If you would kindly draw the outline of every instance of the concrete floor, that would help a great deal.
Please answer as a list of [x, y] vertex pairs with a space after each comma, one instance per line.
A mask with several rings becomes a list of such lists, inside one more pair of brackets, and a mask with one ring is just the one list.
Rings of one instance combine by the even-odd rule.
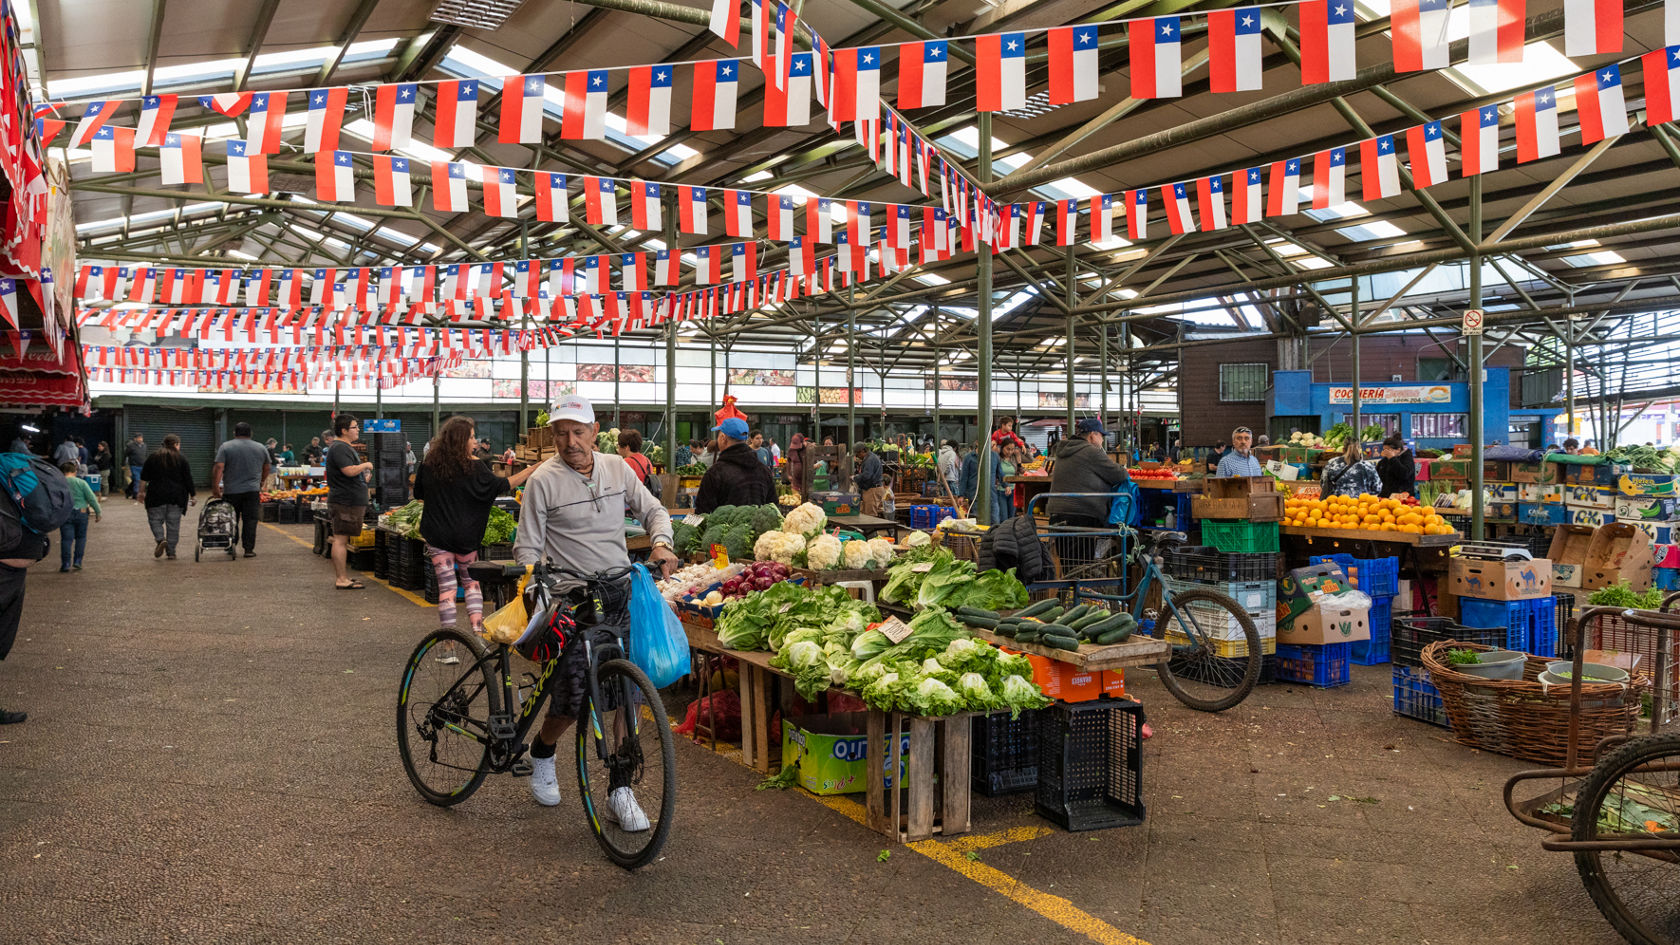
[[154, 561], [140, 508], [118, 498], [92, 531], [85, 572], [57, 574], [57, 550], [31, 573], [23, 632], [0, 672], [0, 706], [28, 710], [28, 723], [0, 729], [0, 943], [494, 942], [553, 941], [712, 943], [1043, 942], [1258, 943], [1619, 941], [1585, 896], [1569, 856], [1549, 853], [1502, 809], [1499, 785], [1518, 763], [1458, 747], [1444, 731], [1391, 716], [1388, 667], [1356, 668], [1353, 687], [1327, 691], [1268, 685], [1237, 709], [1214, 717], [1183, 710], [1144, 672], [1130, 680], [1149, 708], [1155, 735], [1146, 748], [1147, 825], [1071, 835], [1034, 816], [1027, 795], [978, 803], [973, 836], [907, 847], [891, 844], [801, 791], [754, 791], [757, 774], [679, 739], [680, 800], [675, 831], [661, 861], [633, 875], [607, 864], [587, 831], [571, 784], [559, 809], [536, 808], [521, 782], [497, 776], [457, 810], [427, 806], [408, 785], [394, 747], [393, 699], [402, 663], [435, 614], [376, 584], [357, 594], [332, 591], [329, 563], [309, 554], [307, 526], [263, 526], [256, 560]]

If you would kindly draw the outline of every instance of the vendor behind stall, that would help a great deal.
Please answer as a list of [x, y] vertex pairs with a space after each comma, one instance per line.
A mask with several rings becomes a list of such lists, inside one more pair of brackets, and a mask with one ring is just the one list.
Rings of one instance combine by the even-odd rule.
[[1252, 453], [1253, 435], [1249, 427], [1238, 427], [1233, 432], [1230, 450], [1219, 460], [1215, 473], [1215, 478], [1256, 477], [1263, 475], [1263, 470], [1258, 460]]
[[[1105, 431], [1100, 418], [1086, 418], [1079, 421], [1075, 435], [1061, 442], [1055, 452], [1051, 472], [1050, 497], [1047, 510], [1052, 524], [1092, 528], [1107, 528], [1113, 493], [1130, 480], [1127, 471], [1112, 460], [1102, 448]], [[1065, 495], [1068, 493], [1086, 493], [1095, 495]]]
[[1383, 441], [1381, 458], [1376, 465], [1381, 482], [1381, 497], [1416, 494], [1416, 459], [1400, 434], [1395, 432]]

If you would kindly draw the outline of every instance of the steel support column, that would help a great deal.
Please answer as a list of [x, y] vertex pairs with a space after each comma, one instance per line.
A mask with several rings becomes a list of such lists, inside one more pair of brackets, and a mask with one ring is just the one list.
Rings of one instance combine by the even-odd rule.
[[[1075, 370], [1076, 351], [1075, 338], [1075, 317], [1069, 313], [1065, 319], [1066, 410], [1066, 421], [1064, 436], [1071, 437], [1074, 433], [1076, 419]], [[1074, 248], [1070, 243], [1066, 251], [1066, 266], [1065, 287], [1067, 298], [1066, 310], [1071, 311], [1078, 303], [1077, 286], [1077, 272]]]
[[[975, 498], [969, 514], [982, 524], [992, 524], [991, 499], [993, 486], [987, 445], [992, 426], [992, 286], [993, 278], [991, 253], [976, 253], [975, 263], [977, 278], [976, 314], [975, 323], [978, 378], [977, 421], [979, 432], [978, 474]], [[992, 169], [991, 113], [983, 112], [976, 116], [978, 153], [977, 180], [983, 186], [990, 182]]]
[[[1355, 439], [1360, 438], [1363, 428], [1361, 386], [1362, 381], [1360, 339], [1359, 335], [1357, 331], [1351, 333], [1351, 385], [1352, 425]], [[1360, 324], [1358, 286], [1358, 279], [1350, 279], [1350, 306], [1349, 317], [1352, 324], [1356, 327]]]
[[[1480, 541], [1484, 536], [1484, 438], [1483, 396], [1484, 372], [1481, 331], [1469, 335], [1469, 435], [1472, 467], [1470, 480], [1472, 497], [1470, 539]], [[1482, 239], [1482, 174], [1471, 177], [1469, 196], [1469, 235], [1472, 245], [1479, 246]], [[1469, 295], [1467, 307], [1473, 309], [1482, 308], [1481, 254], [1478, 250], [1468, 257], [1469, 275]]]

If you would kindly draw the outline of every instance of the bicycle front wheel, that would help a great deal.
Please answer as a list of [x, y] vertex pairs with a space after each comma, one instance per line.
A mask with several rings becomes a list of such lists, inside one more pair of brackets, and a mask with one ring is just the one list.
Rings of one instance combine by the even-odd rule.
[[[1572, 817], [1572, 840], [1581, 841], [1607, 840], [1680, 839], [1680, 734], [1633, 738], [1601, 760], [1581, 786]], [[1680, 942], [1680, 854], [1672, 850], [1640, 853], [1629, 850], [1581, 851], [1574, 855], [1582, 881], [1600, 911], [1623, 937], [1636, 945], [1675, 945]]]
[[676, 790], [675, 747], [670, 725], [657, 690], [642, 670], [626, 659], [614, 659], [601, 664], [596, 675], [603, 705], [597, 706], [588, 697], [577, 723], [577, 758], [580, 793], [592, 831], [610, 860], [627, 869], [635, 869], [651, 861], [661, 849], [672, 825]]
[[481, 643], [473, 636], [448, 627], [429, 634], [418, 644], [405, 668], [397, 705], [398, 747], [409, 779], [427, 802], [449, 807], [466, 799], [479, 787], [489, 770], [491, 692], [495, 680]]
[[1223, 711], [1239, 703], [1251, 692], [1260, 678], [1263, 645], [1253, 619], [1230, 597], [1218, 591], [1197, 589], [1164, 595], [1171, 605], [1163, 607], [1157, 632], [1173, 646], [1171, 657], [1156, 667], [1165, 688], [1188, 707], [1207, 712]]

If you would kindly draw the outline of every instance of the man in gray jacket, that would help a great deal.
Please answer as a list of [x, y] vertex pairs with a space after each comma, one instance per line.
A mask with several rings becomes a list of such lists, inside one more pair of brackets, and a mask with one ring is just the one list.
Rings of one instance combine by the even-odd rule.
[[[591, 402], [573, 395], [556, 402], [549, 416], [559, 454], [540, 465], [526, 482], [514, 551], [517, 562], [530, 566], [550, 558], [557, 566], [589, 575], [629, 565], [623, 526], [626, 508], [642, 523], [652, 541], [649, 568], [667, 575], [679, 561], [672, 549], [672, 526], [669, 514], [622, 457], [594, 451], [598, 429]], [[587, 667], [581, 647], [569, 647], [556, 670], [547, 717], [531, 747], [531, 791], [540, 805], [555, 806], [561, 801], [554, 758], [558, 739], [575, 721], [585, 698]], [[645, 831], [651, 826], [628, 784], [612, 786], [604, 814], [628, 831]], [[616, 592], [602, 592], [600, 628], [624, 630], [630, 625], [628, 582]]]
[[[1052, 524], [1106, 529], [1113, 495], [1122, 484], [1129, 482], [1129, 474], [1104, 452], [1102, 445], [1105, 431], [1100, 418], [1086, 418], [1078, 422], [1075, 436], [1065, 439], [1058, 445], [1051, 470], [1051, 485], [1047, 511]], [[1095, 493], [1100, 495], [1068, 496], [1059, 493]]]

